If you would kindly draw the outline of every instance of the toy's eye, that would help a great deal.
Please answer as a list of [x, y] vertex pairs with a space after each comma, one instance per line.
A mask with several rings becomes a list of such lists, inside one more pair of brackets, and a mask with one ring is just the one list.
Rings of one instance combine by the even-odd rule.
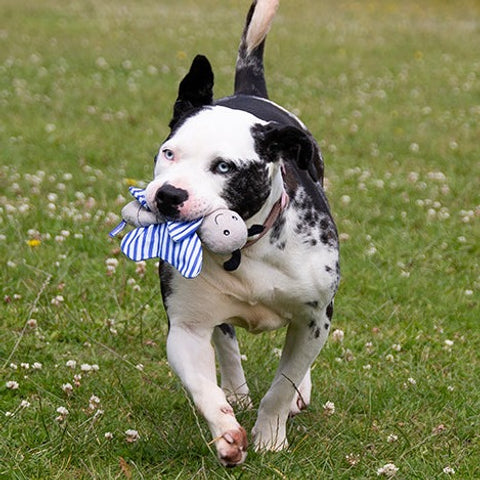
[[162, 150], [163, 157], [167, 160], [169, 161], [173, 161], [175, 158], [174, 152], [171, 150], [167, 148], [166, 148]]
[[229, 236], [230, 235], [230, 231], [228, 230], [224, 230], [223, 233], [225, 236]]
[[215, 165], [214, 170], [215, 172], [221, 174], [226, 174], [230, 172], [233, 168], [231, 164], [230, 164], [225, 161], [220, 161]]

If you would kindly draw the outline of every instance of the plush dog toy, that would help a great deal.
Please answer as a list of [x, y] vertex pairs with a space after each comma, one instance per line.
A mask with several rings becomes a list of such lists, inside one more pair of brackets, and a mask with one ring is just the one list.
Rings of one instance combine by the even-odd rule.
[[[110, 232], [110, 236], [114, 237], [128, 224], [138, 227], [126, 234], [121, 243], [121, 248], [128, 258], [137, 261], [158, 257], [171, 264], [186, 278], [194, 278], [200, 273], [203, 259], [202, 244], [212, 252], [222, 255], [232, 255], [230, 259], [224, 262], [224, 267], [228, 272], [237, 269], [241, 261], [241, 254], [240, 250], [246, 243], [249, 232], [243, 220], [237, 213], [227, 209], [219, 209], [203, 218], [188, 222], [174, 222], [159, 218], [149, 209], [145, 199], [145, 193], [143, 189], [130, 187], [130, 193], [136, 198], [122, 209], [122, 221], [115, 229]], [[259, 229], [255, 227], [252, 234], [260, 233]]]

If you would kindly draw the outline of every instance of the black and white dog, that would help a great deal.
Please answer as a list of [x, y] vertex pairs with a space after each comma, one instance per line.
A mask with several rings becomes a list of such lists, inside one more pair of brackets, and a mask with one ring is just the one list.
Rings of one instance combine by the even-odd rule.
[[[261, 402], [252, 435], [255, 450], [280, 450], [287, 447], [286, 423], [289, 416], [297, 413], [309, 404], [311, 387], [310, 367], [327, 339], [333, 312], [333, 298], [339, 283], [339, 260], [337, 232], [323, 189], [323, 160], [316, 141], [297, 117], [267, 99], [263, 62], [265, 39], [278, 5], [278, 0], [254, 0], [248, 14], [238, 53], [234, 96], [213, 101], [213, 74], [208, 60], [200, 55], [195, 58], [189, 72], [181, 82], [170, 125], [171, 133], [159, 149], [154, 170], [154, 179], [146, 188], [147, 204], [153, 212], [172, 220], [194, 220], [223, 207], [238, 212], [248, 226], [261, 225], [264, 231], [252, 237], [243, 249], [240, 267], [231, 273], [222, 267], [226, 258], [205, 250], [201, 274], [194, 279], [185, 279], [167, 263], [161, 263], [160, 270], [162, 297], [169, 321], [167, 346], [168, 360], [209, 425], [221, 464], [229, 466], [240, 464], [246, 458], [247, 434], [235, 417], [232, 405], [251, 406], [249, 392], [243, 371], [234, 326], [241, 326], [252, 332], [261, 332], [287, 326], [286, 341], [273, 383]], [[220, 368], [221, 387], [216, 383], [215, 351]]]

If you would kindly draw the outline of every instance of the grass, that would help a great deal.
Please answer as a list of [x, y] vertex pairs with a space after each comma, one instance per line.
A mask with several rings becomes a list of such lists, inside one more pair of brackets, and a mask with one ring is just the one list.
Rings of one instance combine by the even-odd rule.
[[[128, 178], [146, 182], [152, 175], [152, 156], [165, 135], [179, 80], [197, 51], [208, 55], [215, 68], [217, 97], [231, 93], [234, 59], [247, 2], [202, 0], [100, 2], [47, 0], [40, 2], [4, 0], [1, 7], [0, 42], [0, 229], [1, 283], [0, 334], [0, 479], [206, 479], [293, 478], [370, 479], [387, 463], [395, 463], [400, 479], [480, 478], [479, 306], [480, 276], [480, 59], [480, 8], [477, 2], [353, 2], [341, 0], [283, 2], [267, 45], [266, 64], [271, 98], [298, 113], [320, 141], [325, 155], [329, 197], [342, 237], [342, 280], [335, 311], [335, 333], [318, 359], [313, 370], [314, 397], [310, 410], [289, 423], [290, 450], [262, 456], [251, 451], [244, 466], [228, 471], [219, 466], [210, 445], [208, 431], [167, 366], [165, 352], [166, 322], [163, 314], [154, 262], [139, 267], [118, 254], [118, 241], [107, 238], [127, 197]], [[272, 378], [284, 332], [252, 336], [239, 332], [247, 376], [256, 406]], [[237, 415], [248, 431], [254, 425], [255, 411], [240, 411]], [[128, 443], [125, 431], [136, 429], [141, 439]], [[329, 417], [322, 406], [331, 400], [336, 412]], [[18, 382], [18, 389], [7, 388], [7, 382]], [[69, 411], [62, 421], [59, 406]]]

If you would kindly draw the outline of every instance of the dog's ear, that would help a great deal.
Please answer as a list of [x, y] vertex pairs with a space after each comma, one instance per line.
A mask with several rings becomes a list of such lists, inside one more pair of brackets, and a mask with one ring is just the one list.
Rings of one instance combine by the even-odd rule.
[[213, 100], [213, 93], [214, 75], [210, 63], [206, 57], [202, 55], [197, 55], [193, 61], [189, 71], [179, 85], [178, 96], [173, 109], [173, 117], [169, 125], [171, 129], [185, 113], [192, 109], [211, 104]]
[[307, 170], [314, 181], [319, 181], [323, 182], [323, 160], [317, 145], [313, 138], [308, 132], [300, 128], [288, 125], [281, 125], [275, 122], [271, 122], [263, 125], [258, 124], [253, 127], [252, 131], [255, 141], [256, 149], [260, 156], [268, 162], [274, 162], [282, 159], [285, 161], [294, 161], [300, 169]]

